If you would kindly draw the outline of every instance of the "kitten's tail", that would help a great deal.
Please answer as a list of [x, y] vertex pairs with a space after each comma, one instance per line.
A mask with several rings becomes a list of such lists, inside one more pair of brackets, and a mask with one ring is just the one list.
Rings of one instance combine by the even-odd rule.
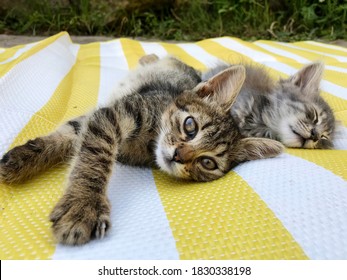
[[15, 147], [5, 154], [0, 161], [0, 182], [11, 184], [20, 183], [53, 166], [62, 162], [66, 162], [71, 159], [75, 152], [76, 141], [80, 132], [84, 117], [83, 116], [67, 122], [58, 128], [57, 130], [46, 136], [40, 137], [30, 140], [26, 144]]

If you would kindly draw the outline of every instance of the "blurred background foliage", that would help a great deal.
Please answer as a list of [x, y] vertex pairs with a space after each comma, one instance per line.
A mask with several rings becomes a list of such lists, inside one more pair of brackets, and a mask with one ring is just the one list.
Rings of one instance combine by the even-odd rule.
[[280, 0], [177, 0], [77, 0], [0, 0], [0, 33], [7, 34], [51, 35], [64, 30], [73, 35], [106, 35], [116, 37], [140, 37], [170, 40], [190, 41], [213, 37], [228, 36], [233, 36], [248, 40], [260, 39], [271, 39], [287, 41], [317, 39], [329, 40], [346, 39], [347, 0], [294, 0], [290, 1]]

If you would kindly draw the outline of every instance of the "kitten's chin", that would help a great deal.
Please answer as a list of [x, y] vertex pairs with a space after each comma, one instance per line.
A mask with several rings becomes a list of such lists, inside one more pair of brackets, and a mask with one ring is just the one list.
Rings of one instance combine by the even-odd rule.
[[279, 139], [280, 137], [279, 141], [283, 143], [286, 147], [292, 148], [311, 148], [311, 142], [313, 141], [308, 141], [302, 137], [291, 132], [286, 132], [288, 133], [281, 133]]
[[296, 148], [315, 149], [319, 149], [328, 147], [330, 145], [326, 144], [325, 146], [321, 143], [326, 140], [313, 141], [312, 139], [307, 139], [297, 134], [293, 133], [289, 133], [285, 134], [280, 135], [280, 141], [286, 146], [290, 148]]
[[172, 160], [174, 152], [174, 151], [173, 147], [171, 152], [167, 149], [163, 148], [163, 147], [159, 142], [156, 149], [156, 162], [159, 168], [163, 171], [171, 176], [184, 179], [190, 179], [189, 175], [184, 172], [184, 165], [179, 163], [177, 163]]
[[302, 148], [304, 144], [304, 140], [300, 139], [295, 135], [291, 135], [287, 137], [291, 137], [290, 139], [288, 138], [281, 137], [280, 141], [287, 147], [294, 148]]
[[282, 121], [280, 125], [278, 136], [278, 140], [283, 143], [286, 147], [295, 148], [300, 148], [304, 147], [306, 139], [305, 139], [300, 135], [298, 133], [294, 133], [293, 130], [293, 126], [287, 123], [286, 121]]

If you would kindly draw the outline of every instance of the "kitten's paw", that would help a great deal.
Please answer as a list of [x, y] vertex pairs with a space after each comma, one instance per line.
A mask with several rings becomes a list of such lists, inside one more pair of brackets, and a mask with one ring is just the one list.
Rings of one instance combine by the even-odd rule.
[[43, 141], [38, 138], [34, 140], [30, 140], [24, 145], [18, 146], [14, 148], [9, 151], [1, 158], [0, 163], [0, 182], [11, 184], [18, 183], [23, 181], [31, 177], [35, 172], [35, 157], [42, 151], [43, 147]]
[[14, 182], [16, 177], [15, 174], [15, 170], [18, 169], [18, 165], [11, 155], [11, 151], [9, 151], [1, 158], [0, 163], [0, 182], [3, 183], [7, 183], [9, 184]]
[[17, 183], [23, 180], [23, 174], [21, 174], [21, 165], [24, 163], [18, 154], [18, 149], [14, 148], [8, 152], [1, 158], [0, 163], [0, 181], [1, 183], [12, 184]]
[[51, 223], [53, 221], [52, 229], [57, 241], [60, 243], [71, 245], [80, 245], [89, 242], [92, 238], [96, 238], [100, 239], [104, 237], [111, 225], [110, 218], [110, 205], [106, 197], [103, 196], [97, 197], [97, 195], [86, 199], [85, 197], [75, 198], [65, 194], [55, 207], [50, 216]]

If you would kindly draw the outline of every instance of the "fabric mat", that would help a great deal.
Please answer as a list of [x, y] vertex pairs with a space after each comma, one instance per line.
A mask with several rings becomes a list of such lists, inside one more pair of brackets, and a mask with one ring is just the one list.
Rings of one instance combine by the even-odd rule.
[[230, 63], [251, 62], [265, 65], [274, 78], [285, 77], [295, 72], [305, 64], [315, 60], [323, 60], [326, 65], [325, 75], [321, 85], [323, 98], [330, 104], [341, 123], [340, 129], [335, 141], [336, 150], [317, 150], [287, 149], [284, 154], [276, 158], [249, 162], [238, 166], [225, 177], [210, 183], [195, 183], [178, 181], [156, 170], [135, 168], [117, 165], [108, 189], [112, 205], [112, 228], [106, 239], [93, 241], [84, 246], [72, 247], [56, 244], [50, 230], [49, 213], [63, 192], [68, 166], [60, 165], [23, 184], [15, 186], [0, 185], [0, 259], [347, 259], [347, 74], [347, 49], [336, 46], [310, 41], [291, 43], [266, 41], [246, 42], [236, 38], [228, 37], [209, 39], [194, 43], [173, 44], [158, 42], [143, 42], [127, 39], [120, 39], [83, 45], [73, 44], [65, 31], [39, 42], [0, 50], [0, 155], [16, 145], [25, 143], [28, 139], [49, 133], [61, 123], [75, 116], [85, 113], [96, 105], [105, 104], [114, 85], [136, 66], [141, 55], [156, 53], [160, 58], [168, 54], [174, 55], [195, 68], [202, 70], [215, 65], [219, 59]]

